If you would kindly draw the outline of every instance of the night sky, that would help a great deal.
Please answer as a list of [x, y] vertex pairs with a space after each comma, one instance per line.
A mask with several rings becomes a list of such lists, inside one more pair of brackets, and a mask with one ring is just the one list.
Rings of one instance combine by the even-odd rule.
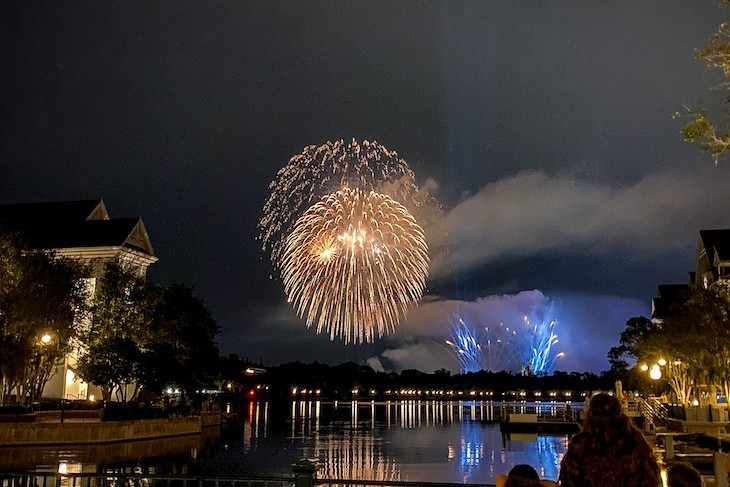
[[[29, 2], [0, 0], [0, 203], [103, 198], [112, 217], [142, 216], [159, 259], [148, 275], [160, 283], [185, 282], [195, 287], [221, 326], [220, 349], [269, 365], [292, 360], [335, 363], [350, 360], [392, 370], [458, 368], [442, 345], [457, 311], [476, 327], [517, 324], [533, 310], [548, 310], [558, 322], [559, 348], [566, 353], [557, 370], [606, 370], [606, 354], [631, 316], [650, 315], [650, 303], [659, 283], [683, 283], [694, 264], [699, 229], [730, 227], [730, 162], [714, 165], [709, 157], [680, 139], [681, 121], [672, 117], [684, 107], [716, 106], [725, 92], [710, 89], [720, 79], [693, 56], [727, 14], [710, 0], [550, 1], [490, 0], [447, 2], [383, 1], [291, 1]], [[410, 163], [419, 183], [433, 189], [444, 209], [442, 224], [451, 238], [434, 253], [426, 296], [395, 334], [368, 346], [343, 345], [307, 329], [286, 303], [281, 281], [270, 279], [271, 263], [262, 251], [256, 226], [276, 171], [306, 146], [349, 137], [380, 142]]]

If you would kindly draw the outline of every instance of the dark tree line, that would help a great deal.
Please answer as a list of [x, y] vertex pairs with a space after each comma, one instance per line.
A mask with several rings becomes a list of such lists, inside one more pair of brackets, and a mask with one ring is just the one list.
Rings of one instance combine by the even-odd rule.
[[270, 385], [272, 397], [291, 398], [293, 387], [310, 391], [319, 389], [321, 397], [336, 398], [352, 398], [354, 389], [359, 397], [384, 396], [389, 389], [394, 394], [403, 389], [413, 389], [421, 391], [421, 395], [434, 395], [434, 390], [454, 391], [453, 399], [468, 398], [471, 391], [491, 391], [495, 400], [503, 399], [502, 392], [509, 398], [523, 391], [530, 394], [541, 392], [543, 398], [549, 401], [551, 392], [607, 390], [614, 388], [616, 377], [610, 373], [601, 374], [556, 372], [545, 376], [527, 376], [505, 372], [479, 372], [453, 375], [443, 368], [432, 373], [426, 373], [416, 370], [405, 370], [399, 373], [377, 372], [368, 366], [349, 363], [329, 365], [316, 362], [308, 364], [293, 362], [269, 368], [264, 380]]

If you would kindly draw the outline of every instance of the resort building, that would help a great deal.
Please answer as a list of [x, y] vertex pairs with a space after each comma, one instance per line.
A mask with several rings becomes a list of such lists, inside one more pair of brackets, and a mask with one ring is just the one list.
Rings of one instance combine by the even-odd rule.
[[[90, 298], [94, 293], [98, 280], [103, 278], [103, 270], [106, 263], [117, 258], [138, 270], [141, 276], [146, 275], [147, 268], [157, 260], [144, 224], [141, 218], [111, 218], [103, 201], [98, 199], [94, 200], [9, 204], [0, 204], [0, 228], [15, 231], [26, 239], [31, 248], [53, 251], [56, 255], [80, 260], [89, 265], [90, 273], [86, 280]], [[82, 344], [78, 344], [74, 351], [66, 357], [44, 389], [44, 397], [71, 399], [85, 399], [91, 396], [102, 397], [96, 389], [76, 377], [75, 370]]]
[[677, 307], [685, 303], [690, 297], [693, 289], [703, 288], [707, 289], [715, 285], [730, 285], [730, 229], [722, 229], [718, 230], [700, 230], [697, 251], [696, 270], [689, 272], [688, 284], [663, 284], [658, 286], [658, 296], [652, 299], [652, 321], [659, 322]]
[[726, 283], [730, 282], [730, 229], [725, 230], [701, 230], [698, 243], [697, 262], [694, 285], [697, 287], [702, 287], [706, 289], [716, 283]]

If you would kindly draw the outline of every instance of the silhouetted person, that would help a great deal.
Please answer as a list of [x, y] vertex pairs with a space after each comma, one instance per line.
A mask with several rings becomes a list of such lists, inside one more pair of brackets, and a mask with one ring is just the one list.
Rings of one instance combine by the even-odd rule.
[[607, 394], [599, 394], [591, 398], [582, 431], [571, 439], [566, 453], [561, 463], [559, 483], [562, 487], [622, 487], [626, 486], [641, 487], [657, 487], [661, 484], [659, 468], [651, 447], [647, 442], [640, 431], [622, 411], [620, 402], [614, 397]]
[[513, 467], [507, 476], [503, 475], [498, 475], [496, 481], [497, 487], [548, 487], [557, 485], [553, 482], [548, 480], [541, 480], [537, 472], [532, 466], [525, 464], [518, 464]]
[[702, 487], [702, 482], [700, 474], [697, 469], [690, 465], [685, 463], [678, 463], [668, 469], [667, 476], [668, 487]]

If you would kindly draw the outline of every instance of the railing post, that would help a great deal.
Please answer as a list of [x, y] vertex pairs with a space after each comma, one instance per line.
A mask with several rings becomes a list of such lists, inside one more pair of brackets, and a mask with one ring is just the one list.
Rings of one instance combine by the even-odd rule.
[[715, 484], [716, 487], [729, 487], [728, 478], [728, 454], [721, 452], [714, 452], [714, 462]]
[[316, 472], [318, 469], [318, 465], [310, 460], [304, 459], [298, 461], [292, 466], [295, 477], [295, 487], [313, 487], [316, 476]]
[[675, 455], [674, 446], [674, 440], [672, 434], [664, 435], [665, 447], [665, 459], [670, 460], [674, 459]]

